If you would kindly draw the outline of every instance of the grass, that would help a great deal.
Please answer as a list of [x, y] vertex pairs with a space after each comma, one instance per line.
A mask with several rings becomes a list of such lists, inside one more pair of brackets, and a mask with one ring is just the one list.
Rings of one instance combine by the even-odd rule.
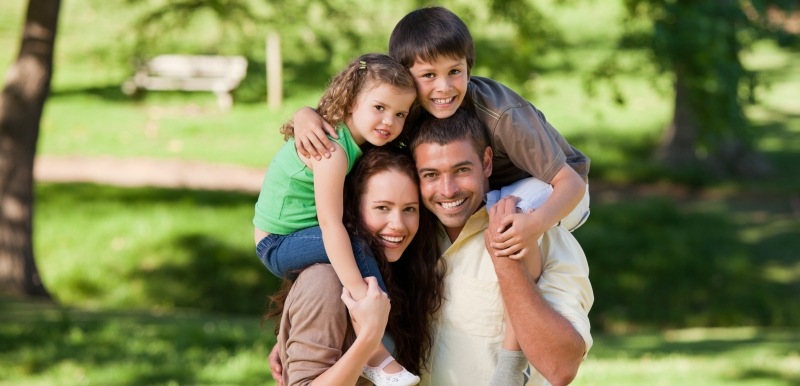
[[659, 333], [628, 334], [623, 336], [609, 335], [599, 335], [595, 337], [595, 345], [587, 359], [581, 367], [577, 378], [573, 385], [579, 386], [602, 385], [713, 385], [792, 386], [800, 383], [800, 338], [796, 330], [768, 330], [752, 328], [729, 328], [725, 329], [694, 329], [672, 330]]
[[[257, 315], [263, 311], [267, 294], [277, 288], [277, 282], [256, 258], [252, 238], [252, 211], [256, 196], [233, 193], [156, 189], [125, 189], [85, 184], [40, 184], [37, 188], [37, 220], [35, 224], [37, 263], [45, 281], [60, 303], [65, 305], [106, 309], [147, 308], [162, 311], [188, 307], [209, 311]], [[59, 221], [43, 221], [56, 217]]]
[[[273, 385], [265, 359], [274, 340], [271, 323], [260, 328], [256, 319], [181, 310], [164, 313], [137, 310], [115, 311], [90, 311], [0, 298], [0, 385], [167, 385], [190, 384], [221, 385]], [[800, 383], [800, 335], [797, 330], [745, 328], [688, 329], [620, 335], [595, 334], [594, 346], [573, 384], [578, 386], [601, 385], [667, 385], [682, 384], [764, 386], [791, 386]]]
[[149, 312], [138, 310], [112, 311], [90, 311], [29, 302], [21, 302], [6, 298], [0, 300], [0, 339], [3, 343], [0, 349], [0, 385], [167, 385], [190, 384], [223, 385], [272, 385], [266, 358], [274, 342], [271, 323], [261, 327], [257, 318], [203, 313], [195, 311], [177, 310], [167, 313]]

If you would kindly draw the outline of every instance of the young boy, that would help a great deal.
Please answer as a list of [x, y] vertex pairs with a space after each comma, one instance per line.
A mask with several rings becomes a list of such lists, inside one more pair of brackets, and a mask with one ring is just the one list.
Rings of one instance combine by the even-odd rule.
[[[547, 229], [559, 223], [571, 231], [581, 225], [589, 213], [588, 181], [589, 159], [565, 140], [532, 104], [505, 86], [491, 79], [469, 75], [474, 62], [474, 44], [467, 27], [457, 15], [442, 7], [428, 7], [413, 11], [400, 20], [393, 30], [389, 44], [389, 54], [410, 70], [416, 82], [418, 109], [412, 113], [418, 119], [408, 119], [404, 131], [410, 135], [418, 127], [413, 123], [432, 115], [440, 119], [450, 117], [460, 108], [469, 109], [482, 122], [493, 152], [493, 172], [489, 182], [494, 190], [530, 177], [543, 181], [552, 186], [552, 191], [546, 201], [535, 210], [508, 216], [503, 223], [504, 230], [492, 244], [503, 256], [518, 259], [526, 255], [527, 250], [538, 247], [538, 240]], [[317, 157], [328, 156], [331, 146], [325, 134], [335, 136], [333, 128], [325, 122], [310, 108], [302, 108], [294, 116], [297, 149], [300, 155]]]

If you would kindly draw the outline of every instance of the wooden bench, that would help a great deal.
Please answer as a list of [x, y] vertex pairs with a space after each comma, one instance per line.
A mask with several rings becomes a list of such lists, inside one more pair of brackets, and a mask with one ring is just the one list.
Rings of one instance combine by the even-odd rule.
[[217, 95], [217, 104], [224, 110], [229, 109], [233, 103], [232, 91], [236, 89], [241, 81], [245, 77], [247, 68], [247, 59], [241, 56], [170, 55], [160, 55], [151, 59], [138, 69], [133, 77], [124, 83], [123, 90], [127, 95], [132, 95], [144, 90], [210, 91]]

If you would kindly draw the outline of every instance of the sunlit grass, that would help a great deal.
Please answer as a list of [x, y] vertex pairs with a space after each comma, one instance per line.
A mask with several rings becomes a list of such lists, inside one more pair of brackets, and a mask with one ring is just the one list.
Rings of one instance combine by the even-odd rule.
[[265, 359], [274, 341], [271, 322], [260, 327], [258, 316], [236, 317], [177, 310], [166, 314], [140, 311], [100, 312], [0, 299], [0, 339], [3, 343], [0, 353], [0, 385], [167, 385], [172, 384], [273, 385]]
[[595, 345], [586, 361], [582, 365], [574, 385], [762, 385], [787, 386], [796, 385], [800, 378], [800, 335], [794, 330], [767, 330], [745, 327], [726, 329], [691, 329], [666, 331], [662, 333], [632, 334], [623, 336], [599, 335], [595, 338]]

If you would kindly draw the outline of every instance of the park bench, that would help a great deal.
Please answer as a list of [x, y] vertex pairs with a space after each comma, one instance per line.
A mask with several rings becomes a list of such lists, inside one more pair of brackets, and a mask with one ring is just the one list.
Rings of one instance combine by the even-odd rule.
[[130, 96], [143, 90], [182, 91], [211, 91], [216, 95], [218, 105], [223, 109], [229, 109], [233, 103], [232, 91], [236, 89], [241, 81], [245, 77], [247, 68], [247, 59], [240, 56], [172, 55], [158, 55], [138, 68], [134, 76], [123, 84], [123, 91]]

